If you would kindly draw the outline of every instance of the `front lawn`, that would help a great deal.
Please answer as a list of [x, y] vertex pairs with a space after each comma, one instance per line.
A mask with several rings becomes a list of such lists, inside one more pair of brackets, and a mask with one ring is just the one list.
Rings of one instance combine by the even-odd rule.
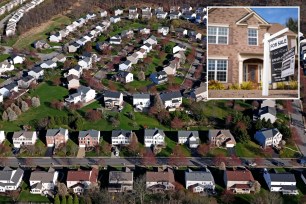
[[19, 196], [18, 201], [23, 202], [38, 202], [47, 203], [45, 202], [49, 203], [51, 201], [46, 197], [42, 196], [38, 194], [39, 195], [35, 194], [31, 194], [30, 191], [30, 189], [28, 185], [24, 182], [23, 181], [21, 185], [22, 189], [22, 190]]
[[236, 155], [239, 157], [249, 157], [254, 158], [260, 156], [260, 157], [264, 157], [264, 154], [263, 154], [261, 149], [260, 146], [255, 143], [251, 141], [246, 142], [248, 143], [237, 143], [235, 147]]
[[0, 54], [0, 62], [2, 62], [11, 56], [8, 54]]
[[297, 147], [294, 145], [290, 144], [286, 144], [280, 152], [280, 157], [283, 158], [295, 158], [300, 157], [300, 154]]
[[214, 148], [213, 148], [209, 151], [208, 156], [214, 157], [217, 156], [226, 156], [224, 157], [228, 156], [228, 153], [226, 149], [222, 148], [216, 148], [218, 147]]
[[[165, 139], [166, 147], [161, 150], [161, 152], [160, 152], [155, 156], [162, 157], [169, 157], [173, 152], [173, 150], [176, 146], [177, 144], [178, 143], [172, 140], [168, 137], [166, 135]], [[189, 157], [191, 156], [191, 152], [190, 151], [185, 145], [181, 145], [182, 151], [185, 157]]]

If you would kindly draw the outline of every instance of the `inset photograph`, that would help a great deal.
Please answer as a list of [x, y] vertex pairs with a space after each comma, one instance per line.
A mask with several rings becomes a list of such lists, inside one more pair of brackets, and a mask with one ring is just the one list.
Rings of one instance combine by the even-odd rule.
[[208, 13], [207, 36], [207, 65], [208, 99], [254, 99], [263, 98], [286, 99], [294, 99], [299, 98], [299, 60], [298, 56], [299, 50], [298, 44], [299, 22], [299, 7], [208, 7]]

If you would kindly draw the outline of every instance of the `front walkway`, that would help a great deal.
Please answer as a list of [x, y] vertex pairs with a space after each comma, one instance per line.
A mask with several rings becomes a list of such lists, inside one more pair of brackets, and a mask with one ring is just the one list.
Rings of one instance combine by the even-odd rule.
[[78, 153], [77, 154], [77, 158], [84, 158], [85, 156], [85, 148], [83, 147], [79, 147]]

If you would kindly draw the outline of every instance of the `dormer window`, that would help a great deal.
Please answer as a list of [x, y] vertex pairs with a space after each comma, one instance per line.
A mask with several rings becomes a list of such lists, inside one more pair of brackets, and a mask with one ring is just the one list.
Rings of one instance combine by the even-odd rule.
[[257, 46], [258, 44], [258, 30], [255, 28], [248, 28], [248, 45], [253, 45]]

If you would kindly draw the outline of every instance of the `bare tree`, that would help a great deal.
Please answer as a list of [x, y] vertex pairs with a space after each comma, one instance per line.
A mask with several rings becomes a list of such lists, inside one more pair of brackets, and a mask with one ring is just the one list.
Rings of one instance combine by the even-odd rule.
[[147, 194], [146, 185], [146, 181], [144, 176], [141, 176], [137, 178], [134, 183], [134, 190], [136, 195], [139, 199], [140, 200], [140, 204], [143, 204], [144, 202], [145, 197]]

